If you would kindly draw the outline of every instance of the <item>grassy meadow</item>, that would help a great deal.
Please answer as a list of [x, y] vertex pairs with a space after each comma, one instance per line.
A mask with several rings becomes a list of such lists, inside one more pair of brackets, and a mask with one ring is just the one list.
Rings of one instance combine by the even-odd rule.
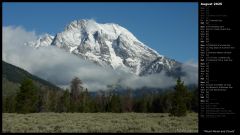
[[2, 119], [3, 117], [2, 124], [3, 132], [35, 132], [50, 132], [54, 133], [65, 132], [69, 133], [92, 132], [109, 132], [116, 133], [136, 132], [155, 133], [166, 132], [198, 132], [198, 113], [189, 113], [184, 117], [169, 117], [169, 113], [32, 113], [28, 114], [6, 113], [2, 113]]

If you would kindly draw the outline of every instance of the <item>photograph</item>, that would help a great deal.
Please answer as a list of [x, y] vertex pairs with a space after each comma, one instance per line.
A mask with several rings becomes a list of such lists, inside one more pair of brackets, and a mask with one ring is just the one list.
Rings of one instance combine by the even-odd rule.
[[2, 2], [2, 133], [9, 133], [199, 133], [199, 103], [198, 72], [199, 10], [198, 2], [67, 2]]

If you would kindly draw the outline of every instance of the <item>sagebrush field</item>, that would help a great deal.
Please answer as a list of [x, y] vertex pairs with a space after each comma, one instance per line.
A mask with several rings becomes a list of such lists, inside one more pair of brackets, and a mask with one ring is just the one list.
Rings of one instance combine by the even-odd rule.
[[36, 113], [26, 114], [6, 113], [2, 113], [3, 118], [2, 122], [3, 132], [65, 132], [116, 132], [177, 132], [198, 132], [198, 113], [188, 113], [188, 115], [184, 117], [169, 117], [169, 114], [165, 113]]

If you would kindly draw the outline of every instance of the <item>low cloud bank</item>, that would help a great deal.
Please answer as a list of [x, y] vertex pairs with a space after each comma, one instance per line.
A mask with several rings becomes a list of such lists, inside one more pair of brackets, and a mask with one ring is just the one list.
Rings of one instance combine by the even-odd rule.
[[[55, 84], [64, 87], [69, 86], [71, 79], [76, 76], [80, 78], [83, 82], [85, 87], [87, 87], [90, 91], [103, 90], [107, 88], [105, 86], [118, 83], [123, 87], [140, 88], [144, 86], [149, 87], [159, 88], [163, 88], [168, 87], [174, 85], [176, 80], [172, 78], [167, 76], [163, 73], [151, 75], [140, 77], [133, 74], [130, 74], [120, 70], [113, 70], [110, 68], [103, 68], [97, 65], [82, 59], [76, 56], [69, 53], [64, 52], [64, 50], [52, 46], [44, 47], [37, 49], [24, 45], [25, 42], [36, 40], [38, 36], [33, 31], [31, 32], [26, 31], [24, 28], [20, 27], [6, 26], [8, 27], [3, 27], [3, 53], [2, 51], [3, 60], [7, 62], [22, 68], [33, 74], [38, 76]], [[190, 84], [194, 83], [197, 84], [198, 74], [197, 65], [191, 62], [188, 62], [182, 65], [182, 70], [188, 74], [182, 78], [186, 84]]]

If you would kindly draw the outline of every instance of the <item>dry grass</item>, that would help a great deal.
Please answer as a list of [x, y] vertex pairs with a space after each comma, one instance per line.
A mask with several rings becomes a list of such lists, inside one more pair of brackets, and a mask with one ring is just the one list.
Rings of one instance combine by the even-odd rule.
[[3, 122], [2, 120], [3, 128], [3, 132], [65, 132], [119, 132], [179, 132], [198, 132], [198, 114], [194, 113], [190, 113], [185, 117], [169, 117], [167, 113], [43, 113], [23, 114], [7, 113], [3, 113]]

